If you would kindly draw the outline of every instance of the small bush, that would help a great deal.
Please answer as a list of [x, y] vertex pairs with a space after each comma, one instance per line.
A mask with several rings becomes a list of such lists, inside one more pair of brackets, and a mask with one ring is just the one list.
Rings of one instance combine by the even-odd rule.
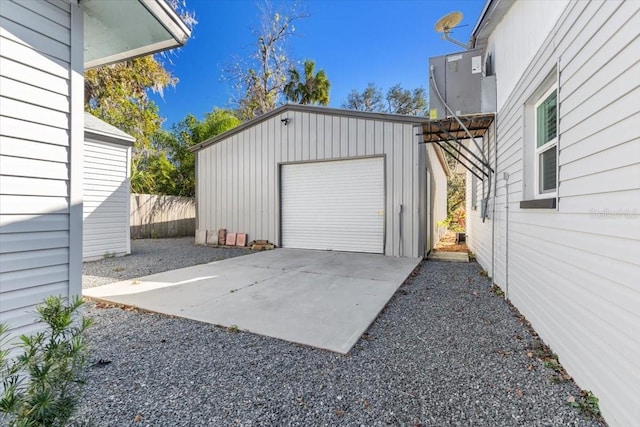
[[[77, 406], [81, 390], [81, 386], [84, 382], [83, 369], [86, 363], [87, 346], [83, 334], [92, 322], [84, 317], [77, 319], [76, 311], [83, 303], [80, 297], [73, 298], [68, 306], [61, 297], [49, 297], [36, 308], [40, 322], [46, 325], [45, 331], [28, 336], [22, 335], [19, 342], [12, 347], [7, 346], [7, 325], [0, 325], [0, 372], [2, 379], [2, 387], [0, 397], [0, 421], [12, 427], [23, 426], [39, 426], [54, 427], [67, 425]], [[10, 355], [16, 356], [10, 360]]]

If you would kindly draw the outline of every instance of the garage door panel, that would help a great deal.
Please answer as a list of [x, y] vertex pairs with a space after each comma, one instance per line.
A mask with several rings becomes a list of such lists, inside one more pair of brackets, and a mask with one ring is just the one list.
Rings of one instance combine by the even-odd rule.
[[283, 165], [281, 173], [282, 205], [281, 214], [283, 247], [327, 250], [384, 253], [384, 158], [373, 158], [287, 165]]

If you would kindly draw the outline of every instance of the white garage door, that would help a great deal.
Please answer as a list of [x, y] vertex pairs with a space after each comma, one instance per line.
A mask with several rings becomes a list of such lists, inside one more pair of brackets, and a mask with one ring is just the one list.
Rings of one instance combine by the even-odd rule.
[[376, 253], [384, 253], [384, 158], [373, 158], [283, 165], [281, 171], [281, 228], [282, 246], [286, 248], [296, 248]]

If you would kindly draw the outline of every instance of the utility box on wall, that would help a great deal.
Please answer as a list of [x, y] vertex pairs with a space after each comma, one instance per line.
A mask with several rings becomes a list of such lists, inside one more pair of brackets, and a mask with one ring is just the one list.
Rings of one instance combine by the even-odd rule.
[[443, 119], [453, 115], [447, 109], [444, 103], [451, 109], [456, 116], [494, 112], [496, 108], [495, 103], [496, 93], [495, 76], [483, 76], [482, 53], [481, 49], [476, 49], [435, 57], [429, 58], [430, 104], [430, 119]]

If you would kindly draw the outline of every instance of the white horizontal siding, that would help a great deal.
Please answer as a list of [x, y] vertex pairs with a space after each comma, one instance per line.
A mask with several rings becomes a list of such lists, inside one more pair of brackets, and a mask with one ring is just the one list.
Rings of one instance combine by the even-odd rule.
[[2, 50], [0, 50], [0, 55], [30, 67], [37, 63], [36, 67], [38, 70], [69, 80], [69, 62], [51, 56], [47, 56], [46, 53], [39, 52], [24, 44], [19, 43], [11, 39], [0, 36], [0, 41], [2, 44]]
[[[38, 143], [59, 145], [64, 146], [69, 146], [69, 131], [65, 129], [53, 127], [32, 121], [27, 122], [9, 117], [0, 115], [0, 128], [2, 128], [2, 135], [16, 139], [30, 140]], [[28, 157], [29, 153], [25, 153], [23, 157]]]
[[[249, 239], [266, 239], [280, 245], [280, 225], [278, 168], [280, 163], [338, 159], [377, 155], [385, 155], [385, 183], [386, 187], [385, 206], [385, 255], [422, 256], [424, 252], [420, 230], [425, 227], [419, 223], [420, 211], [424, 206], [419, 206], [419, 173], [425, 173], [424, 169], [418, 172], [419, 152], [423, 153], [424, 146], [420, 145], [412, 123], [343, 116], [333, 113], [298, 111], [291, 110], [262, 121], [197, 152], [197, 220], [199, 229], [214, 230], [225, 228], [230, 232], [247, 232]], [[404, 207], [401, 231], [398, 212], [401, 203]], [[285, 127], [281, 120], [286, 117], [292, 120]], [[398, 245], [402, 233], [402, 248]]]
[[12, 157], [21, 157], [28, 158], [35, 155], [39, 160], [50, 161], [60, 163], [65, 163], [69, 155], [69, 151], [67, 147], [59, 145], [46, 144], [41, 142], [23, 140], [5, 136], [0, 136], [0, 155]]
[[0, 187], [3, 187], [3, 194], [16, 195], [44, 196], [55, 197], [67, 197], [69, 191], [67, 181], [63, 180], [44, 179], [28, 177], [12, 176], [6, 176], [2, 175], [0, 178]]
[[0, 214], [0, 227], [3, 233], [11, 233], [34, 232], [68, 230], [68, 216], [65, 214], [51, 214], [42, 216], [25, 214], [15, 215], [4, 215]]
[[33, 250], [25, 254], [21, 253], [10, 253], [6, 254], [0, 253], [0, 273], [23, 270], [48, 266], [64, 264], [68, 259], [69, 253], [68, 248], [63, 247], [49, 249]]
[[69, 128], [70, 98], [71, 24], [70, 5], [31, 1], [25, 2], [2, 1], [0, 8], [0, 141], [0, 280], [2, 284], [0, 291], [0, 322], [8, 323], [13, 333], [21, 333], [33, 330], [34, 306], [50, 295], [69, 296], [70, 228], [70, 135]]
[[[35, 46], [46, 51], [48, 55], [57, 59], [68, 62], [70, 61], [70, 53], [69, 44], [61, 42], [46, 35], [25, 27], [13, 21], [4, 18], [0, 18], [0, 24], [1, 26], [0, 35], [6, 39], [31, 47]], [[8, 4], [13, 4], [9, 2]]]
[[[640, 275], [640, 228], [636, 225], [640, 214], [640, 103], [639, 58], [640, 36], [640, 3], [616, 1], [570, 1], [556, 19], [539, 19], [523, 10], [543, 6], [534, 2], [516, 2], [491, 36], [489, 45], [494, 55], [501, 102], [498, 115], [497, 144], [497, 191], [494, 215], [484, 223], [469, 215], [470, 243], [484, 269], [496, 268], [492, 276], [540, 335], [559, 356], [560, 360], [581, 387], [593, 391], [600, 400], [600, 407], [610, 426], [636, 425], [640, 417], [640, 396], [636, 379], [640, 378], [640, 288], [637, 279]], [[555, 65], [559, 63], [559, 181], [557, 210], [519, 209], [529, 179], [523, 173], [523, 148], [532, 143], [524, 132], [524, 106]], [[540, 28], [549, 27], [543, 40], [530, 58], [512, 49], [517, 40], [532, 33], [528, 28]], [[521, 72], [514, 74], [508, 63], [527, 62]], [[491, 242], [495, 244], [495, 257], [491, 258]], [[493, 153], [495, 140], [491, 135], [490, 144]], [[527, 20], [528, 26], [515, 24]]]
[[[56, 9], [55, 14], [47, 15], [51, 10], [52, 5], [44, 2], [40, 5], [28, 5], [24, 2], [4, 1], [2, 5], [2, 18], [8, 21], [15, 23], [20, 29], [16, 41], [29, 45], [32, 49], [52, 54], [52, 48], [40, 40], [32, 43], [23, 33], [29, 31], [40, 34], [48, 39], [57, 41], [65, 44], [68, 48], [71, 42], [70, 23], [70, 15], [64, 11]], [[70, 49], [67, 48], [67, 61], [70, 61]]]
[[130, 147], [92, 140], [86, 140], [84, 147], [83, 216], [83, 258], [87, 260], [98, 259], [108, 255], [124, 255], [130, 253], [129, 229], [130, 205], [129, 177], [128, 172], [130, 157]]
[[[33, 158], [8, 156], [0, 155], [0, 165], [3, 175], [18, 176], [28, 176], [36, 178], [41, 178], [63, 180], [68, 180], [69, 168], [67, 163], [60, 163], [35, 159]], [[31, 155], [37, 157], [37, 152]], [[27, 153], [23, 153], [22, 156], [27, 156]]]
[[69, 81], [65, 78], [57, 76], [29, 66], [0, 55], [0, 67], [3, 71], [3, 75], [7, 78], [15, 81], [19, 81], [37, 88], [46, 89], [51, 92], [65, 96], [69, 95]]

